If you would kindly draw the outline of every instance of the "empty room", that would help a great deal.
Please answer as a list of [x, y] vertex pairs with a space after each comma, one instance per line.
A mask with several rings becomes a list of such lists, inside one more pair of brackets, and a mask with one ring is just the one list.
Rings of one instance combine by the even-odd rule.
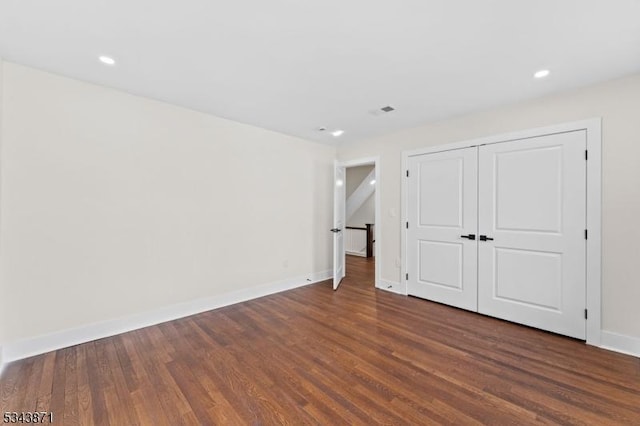
[[513, 424], [640, 425], [640, 244], [640, 59], [640, 2], [636, 0], [498, 0], [208, 1], [0, 0], [0, 415], [4, 424], [115, 425], [432, 425], [500, 425]]

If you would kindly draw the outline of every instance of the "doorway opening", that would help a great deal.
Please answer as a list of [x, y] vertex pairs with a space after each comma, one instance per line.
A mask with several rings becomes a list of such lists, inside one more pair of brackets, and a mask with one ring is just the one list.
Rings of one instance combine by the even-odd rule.
[[336, 237], [341, 239], [341, 243], [335, 245], [334, 259], [337, 266], [334, 276], [334, 289], [337, 289], [342, 279], [349, 285], [368, 286], [376, 286], [379, 268], [380, 239], [378, 230], [376, 226], [379, 216], [379, 172], [377, 167], [377, 157], [346, 162], [336, 164], [336, 176], [341, 176], [344, 182], [336, 190], [336, 227], [341, 224], [342, 232]]
[[346, 279], [350, 281], [375, 285], [375, 195], [376, 189], [375, 164], [366, 164], [346, 168], [345, 178], [345, 219], [344, 242], [346, 259], [345, 266]]

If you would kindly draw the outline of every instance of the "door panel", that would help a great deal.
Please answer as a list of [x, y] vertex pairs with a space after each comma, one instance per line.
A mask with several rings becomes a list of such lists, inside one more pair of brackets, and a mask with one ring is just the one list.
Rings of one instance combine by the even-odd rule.
[[561, 308], [562, 256], [558, 253], [546, 253], [527, 250], [495, 248], [495, 291], [493, 296], [495, 299], [554, 310], [560, 312]]
[[[506, 152], [500, 152], [494, 153], [495, 168], [495, 199], [496, 205], [495, 226], [496, 230], [508, 230], [559, 233], [562, 220], [562, 158], [563, 150], [561, 146], [552, 146]], [[480, 151], [488, 149], [484, 147]]]
[[463, 290], [461, 269], [462, 261], [462, 245], [457, 243], [450, 243], [430, 241], [420, 241], [419, 244], [420, 251], [419, 256], [419, 273], [418, 280], [422, 282], [428, 282], [434, 285], [439, 285], [452, 288], [459, 290]]
[[345, 267], [345, 252], [344, 241], [345, 213], [346, 197], [345, 188], [346, 168], [337, 164], [334, 167], [334, 228], [331, 230], [334, 232], [333, 247], [334, 260], [333, 265], [333, 289], [337, 290], [339, 285], [346, 274]]
[[478, 312], [582, 339], [586, 334], [584, 313], [586, 294], [586, 249], [584, 235], [586, 219], [586, 163], [584, 157], [587, 136], [584, 130], [481, 146], [479, 150], [479, 233], [494, 239], [478, 242]]
[[470, 310], [477, 310], [477, 241], [463, 238], [461, 236], [477, 232], [477, 148], [462, 149], [410, 157], [409, 162], [408, 202], [407, 259], [408, 278], [407, 283], [408, 294]]
[[[462, 195], [464, 188], [464, 158], [446, 158], [439, 160], [433, 159], [419, 163], [419, 171], [420, 203], [419, 207], [420, 217], [419, 226], [450, 227], [461, 228], [463, 219], [462, 213], [463, 205]], [[433, 202], [438, 199], [437, 203]]]

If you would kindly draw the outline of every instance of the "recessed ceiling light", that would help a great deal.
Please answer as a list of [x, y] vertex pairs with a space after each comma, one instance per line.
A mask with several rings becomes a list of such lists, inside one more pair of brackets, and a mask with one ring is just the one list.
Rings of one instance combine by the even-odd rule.
[[376, 181], [375, 179], [371, 180], [370, 183], [371, 185], [375, 185]]
[[547, 69], [542, 69], [544, 70], [540, 70], [535, 73], [534, 76], [537, 79], [539, 79], [547, 77], [550, 73], [551, 72]]
[[101, 62], [107, 65], [115, 65], [115, 61], [112, 57], [106, 56], [100, 56], [99, 59]]
[[343, 133], [344, 135], [344, 131], [342, 130], [336, 130], [330, 133], [335, 137], [338, 137], [342, 135]]

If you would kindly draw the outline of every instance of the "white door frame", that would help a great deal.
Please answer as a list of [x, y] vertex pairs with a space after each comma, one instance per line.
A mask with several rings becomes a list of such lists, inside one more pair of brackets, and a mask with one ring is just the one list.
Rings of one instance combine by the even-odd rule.
[[[588, 155], [587, 168], [587, 203], [586, 210], [587, 214], [586, 223], [588, 234], [586, 242], [586, 260], [587, 264], [586, 279], [586, 306], [588, 313], [586, 328], [586, 342], [591, 345], [600, 346], [601, 342], [601, 266], [601, 256], [602, 174], [602, 148], [601, 117], [590, 119], [519, 131], [475, 139], [402, 152], [402, 176], [401, 195], [402, 223], [407, 222], [408, 198], [406, 175], [409, 157], [431, 153], [522, 139], [567, 132], [585, 130], [586, 134]], [[407, 270], [407, 240], [406, 229], [402, 230], [401, 239], [402, 277], [406, 276]], [[406, 282], [404, 279], [404, 292], [406, 295]]]
[[380, 157], [376, 156], [377, 157], [367, 157], [359, 159], [338, 162], [337, 165], [345, 168], [369, 165], [373, 165], [375, 172], [375, 191], [374, 195], [375, 209], [375, 224], [374, 228], [375, 250], [375, 288], [387, 289], [379, 283], [380, 273], [382, 261], [381, 252], [382, 242], [380, 228], [381, 213], [380, 186]]

